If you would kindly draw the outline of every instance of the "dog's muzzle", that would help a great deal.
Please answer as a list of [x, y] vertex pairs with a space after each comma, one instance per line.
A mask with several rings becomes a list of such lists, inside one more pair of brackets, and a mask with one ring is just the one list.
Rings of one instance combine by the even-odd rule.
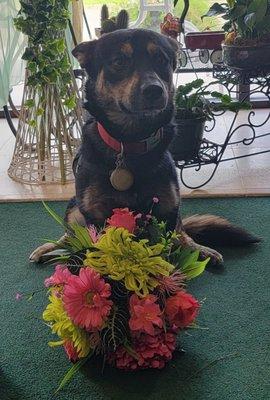
[[141, 86], [141, 100], [142, 104], [141, 105], [144, 110], [160, 110], [165, 108], [167, 104], [167, 97], [168, 97], [163, 84], [160, 81], [156, 80], [150, 80], [152, 81], [144, 82]]

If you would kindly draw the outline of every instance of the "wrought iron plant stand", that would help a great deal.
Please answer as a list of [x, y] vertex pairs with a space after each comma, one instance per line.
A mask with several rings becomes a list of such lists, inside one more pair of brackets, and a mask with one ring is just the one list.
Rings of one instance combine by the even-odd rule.
[[[189, 189], [198, 189], [204, 186], [211, 181], [217, 170], [220, 163], [234, 159], [248, 157], [264, 153], [270, 152], [270, 143], [268, 148], [232, 157], [227, 157], [225, 153], [226, 149], [230, 146], [238, 144], [245, 146], [249, 146], [258, 139], [270, 135], [270, 65], [268, 68], [240, 69], [231, 68], [221, 64], [213, 64], [213, 76], [224, 88], [230, 96], [235, 97], [241, 102], [250, 101], [252, 105], [252, 109], [246, 113], [246, 122], [238, 124], [239, 118], [239, 113], [235, 113], [230, 124], [227, 134], [223, 143], [218, 143], [213, 140], [209, 140], [208, 137], [214, 130], [217, 120], [224, 112], [216, 112], [214, 118], [210, 122], [206, 124], [205, 131], [207, 138], [203, 138], [200, 148], [197, 155], [194, 159], [186, 161], [176, 161], [176, 165], [180, 170], [180, 175], [182, 183]], [[205, 176], [200, 183], [194, 186], [188, 182], [184, 172], [188, 169], [193, 168], [195, 172], [201, 171], [203, 167], [210, 164], [214, 168]], [[267, 114], [260, 123], [256, 121], [256, 107], [264, 108], [268, 108]], [[261, 129], [265, 124], [269, 124], [269, 132], [264, 133]], [[236, 137], [241, 129], [241, 135], [244, 129], [244, 136], [240, 139]], [[264, 101], [253, 100], [255, 96], [260, 98], [264, 97]]]

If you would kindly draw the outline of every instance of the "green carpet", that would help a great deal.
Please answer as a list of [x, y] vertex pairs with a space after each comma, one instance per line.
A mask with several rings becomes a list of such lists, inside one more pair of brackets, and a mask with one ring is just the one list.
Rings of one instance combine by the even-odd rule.
[[[270, 206], [270, 198], [254, 198], [250, 199], [205, 199], [183, 200], [184, 214], [199, 213], [213, 213], [227, 217], [265, 239], [263, 243], [252, 249], [227, 249], [223, 251], [225, 258], [225, 268], [218, 271], [207, 272], [190, 285], [190, 291], [200, 300], [205, 300], [199, 319], [200, 326], [208, 329], [190, 330], [182, 335], [181, 342], [186, 354], [178, 353], [170, 364], [162, 371], [149, 371], [130, 373], [107, 369], [102, 377], [96, 369], [89, 369], [87, 373], [79, 373], [73, 381], [54, 398], [58, 399], [117, 400], [226, 400], [266, 400], [270, 398], [269, 369], [269, 294], [270, 270], [269, 266], [270, 248], [270, 226], [269, 222]], [[15, 301], [15, 292], [30, 292], [42, 288], [43, 280], [53, 271], [51, 266], [42, 267], [28, 264], [27, 257], [31, 250], [40, 243], [42, 238], [56, 238], [61, 234], [61, 230], [47, 214], [40, 203], [21, 203], [19, 204], [0, 204], [1, 225], [0, 258], [1, 279], [0, 283], [1, 308], [0, 313], [0, 400], [40, 400], [51, 399], [54, 391], [69, 365], [62, 350], [49, 348], [46, 343], [52, 339], [48, 329], [39, 319], [46, 302], [44, 295], [37, 293], [31, 301]], [[63, 213], [65, 203], [52, 203], [58, 213]]]

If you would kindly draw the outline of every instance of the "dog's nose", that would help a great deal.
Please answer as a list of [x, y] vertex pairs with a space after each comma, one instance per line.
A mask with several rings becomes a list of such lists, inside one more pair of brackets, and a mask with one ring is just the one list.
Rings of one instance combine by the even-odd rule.
[[154, 101], [160, 99], [163, 95], [163, 89], [161, 85], [157, 84], [147, 84], [149, 85], [144, 85], [142, 88], [142, 93], [144, 97], [147, 101]]

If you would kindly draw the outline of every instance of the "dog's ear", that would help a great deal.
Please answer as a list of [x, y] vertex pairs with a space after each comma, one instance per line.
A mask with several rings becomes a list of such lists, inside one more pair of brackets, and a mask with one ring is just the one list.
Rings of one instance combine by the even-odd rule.
[[92, 71], [94, 66], [95, 58], [95, 52], [97, 41], [98, 40], [95, 40], [91, 41], [83, 42], [77, 45], [72, 51], [72, 55], [77, 58], [81, 66], [82, 67], [86, 69], [88, 73]]
[[174, 53], [173, 66], [173, 70], [175, 70], [177, 65], [175, 64], [177, 64], [177, 60], [176, 59], [177, 53], [179, 50], [179, 42], [176, 40], [168, 36], [167, 39], [171, 48], [172, 49]]

